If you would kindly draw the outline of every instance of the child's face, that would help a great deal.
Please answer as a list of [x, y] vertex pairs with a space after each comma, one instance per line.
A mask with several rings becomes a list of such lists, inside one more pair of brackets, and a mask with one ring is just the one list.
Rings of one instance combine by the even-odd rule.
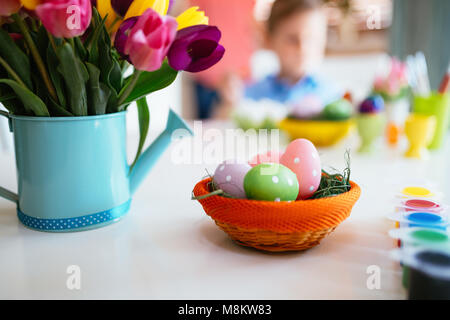
[[279, 23], [273, 31], [268, 37], [269, 46], [279, 57], [281, 72], [284, 76], [294, 79], [301, 77], [322, 61], [325, 49], [327, 24], [325, 14], [320, 10], [311, 10], [303, 12], [295, 13]]

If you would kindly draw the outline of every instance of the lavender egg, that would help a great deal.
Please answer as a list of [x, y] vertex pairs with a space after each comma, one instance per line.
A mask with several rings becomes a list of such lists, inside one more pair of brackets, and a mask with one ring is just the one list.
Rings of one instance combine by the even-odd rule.
[[244, 188], [244, 178], [247, 173], [252, 167], [248, 163], [238, 162], [234, 160], [226, 160], [219, 165], [215, 171], [213, 178], [213, 180], [217, 187], [223, 190], [227, 194], [233, 197], [238, 198], [246, 198], [246, 194]]

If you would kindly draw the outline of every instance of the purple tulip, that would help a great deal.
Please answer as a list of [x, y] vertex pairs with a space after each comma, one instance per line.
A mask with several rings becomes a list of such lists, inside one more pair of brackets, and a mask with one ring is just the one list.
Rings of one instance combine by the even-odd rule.
[[114, 46], [123, 59], [124, 59], [131, 63], [129, 56], [125, 54], [125, 46], [129, 36], [129, 34], [131, 30], [136, 23], [139, 17], [135, 16], [137, 17], [132, 17], [122, 22], [115, 36]]
[[221, 37], [221, 32], [216, 26], [197, 25], [182, 29], [178, 32], [176, 38], [171, 47], [168, 54], [169, 65], [176, 70], [184, 70], [190, 72], [199, 72], [207, 69], [211, 67], [221, 60], [225, 52], [225, 48], [218, 43]]
[[123, 18], [126, 14], [133, 0], [111, 0], [111, 5], [113, 9], [119, 16]]

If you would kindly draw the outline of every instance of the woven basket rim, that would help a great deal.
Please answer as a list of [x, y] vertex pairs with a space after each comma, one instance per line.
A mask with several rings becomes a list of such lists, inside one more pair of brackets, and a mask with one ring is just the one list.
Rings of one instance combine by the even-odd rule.
[[[359, 193], [361, 192], [359, 185], [352, 181], [349, 182], [351, 187], [349, 191], [336, 195], [328, 197], [316, 199], [312, 199], [298, 200], [290, 202], [289, 203], [290, 206], [295, 206], [302, 207], [306, 201], [309, 205], [313, 202], [319, 203], [320, 202], [332, 202], [332, 201], [346, 196], [350, 194]], [[285, 205], [286, 201], [282, 202], [247, 199], [241, 199], [225, 197], [218, 195], [214, 195], [210, 197], [215, 197], [220, 199], [225, 202], [246, 202], [250, 204], [255, 205], [261, 204], [265, 207], [269, 204], [274, 207]], [[196, 197], [205, 195], [210, 193], [207, 188], [207, 183], [213, 179], [211, 178], [207, 178], [202, 180], [197, 183], [194, 189], [194, 194]], [[200, 193], [195, 193], [195, 190], [200, 190]]]
[[[215, 195], [198, 200], [203, 207], [206, 214], [214, 220], [248, 230], [256, 229], [276, 232], [280, 233], [305, 232], [321, 230], [337, 226], [349, 216], [353, 206], [359, 198], [361, 191], [359, 186], [355, 183], [351, 181], [351, 189], [347, 192], [334, 196], [325, 198], [293, 201], [289, 203], [285, 201], [278, 202], [228, 198], [219, 195]], [[207, 185], [211, 178], [207, 178], [197, 183], [194, 189], [194, 195], [199, 196], [204, 195], [209, 193]]]

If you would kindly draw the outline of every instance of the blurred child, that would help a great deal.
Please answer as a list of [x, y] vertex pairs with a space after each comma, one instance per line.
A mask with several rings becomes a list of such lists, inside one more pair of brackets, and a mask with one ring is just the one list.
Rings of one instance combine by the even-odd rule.
[[[318, 98], [324, 105], [339, 99], [343, 93], [313, 73], [314, 69], [322, 62], [325, 52], [327, 28], [327, 19], [320, 0], [275, 0], [266, 24], [265, 37], [266, 47], [274, 52], [278, 56], [280, 68], [278, 74], [269, 76], [260, 81], [246, 86], [243, 93], [244, 97], [255, 100], [270, 99], [288, 106], [297, 103], [304, 98], [312, 95]], [[220, 92], [222, 99], [222, 103], [215, 116], [219, 118], [226, 118], [238, 101], [236, 91], [239, 87], [234, 80], [223, 85]]]

